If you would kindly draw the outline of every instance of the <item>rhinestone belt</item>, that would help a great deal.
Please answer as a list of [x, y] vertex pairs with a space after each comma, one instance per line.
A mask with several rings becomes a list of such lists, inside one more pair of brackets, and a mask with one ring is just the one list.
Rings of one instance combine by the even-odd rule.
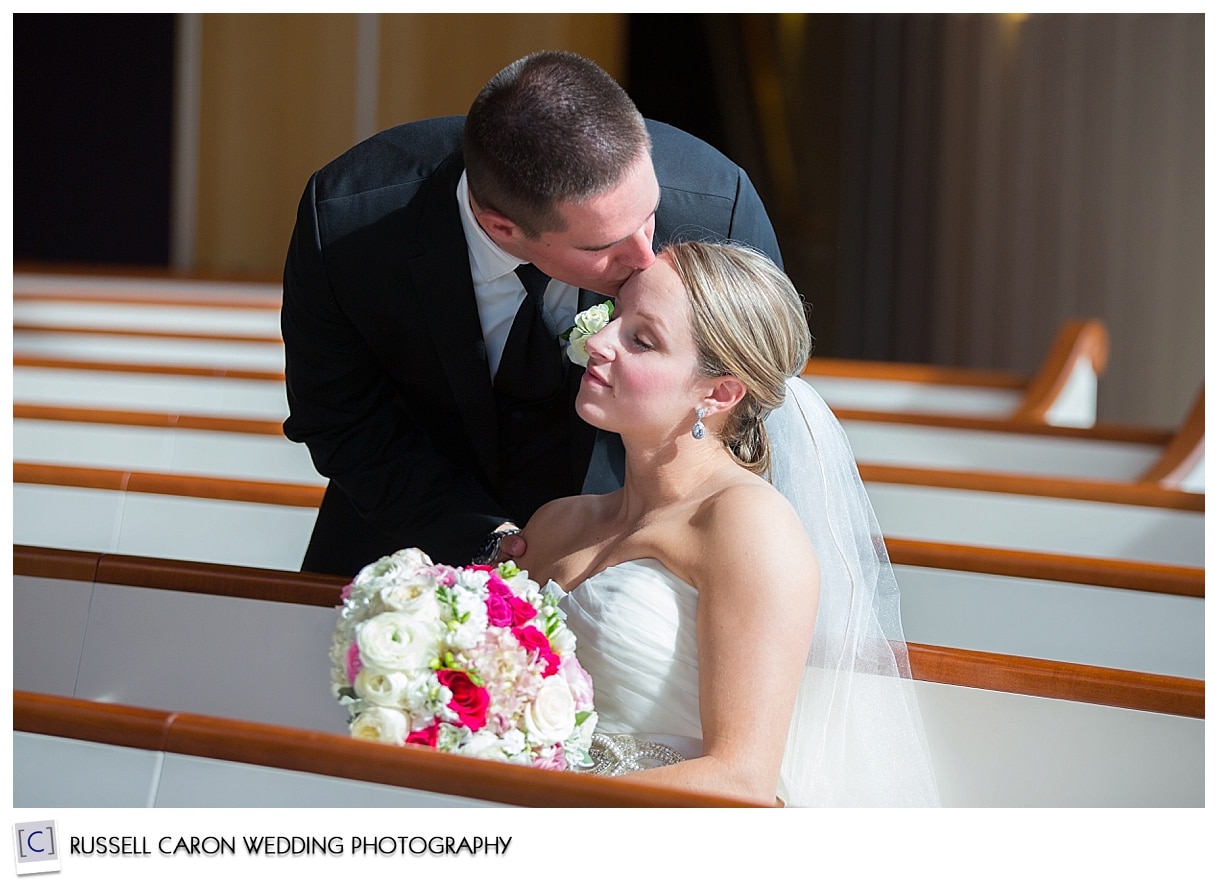
[[592, 738], [590, 753], [593, 765], [586, 772], [602, 776], [616, 776], [635, 771], [683, 762], [686, 758], [668, 745], [652, 741], [642, 741], [628, 734], [609, 734], [595, 733]]

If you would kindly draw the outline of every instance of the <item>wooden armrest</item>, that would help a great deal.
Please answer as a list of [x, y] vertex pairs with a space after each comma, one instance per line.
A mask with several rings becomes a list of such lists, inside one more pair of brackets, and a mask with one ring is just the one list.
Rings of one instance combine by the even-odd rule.
[[1140, 481], [1157, 484], [1163, 487], [1176, 487], [1196, 465], [1204, 454], [1205, 422], [1204, 397], [1204, 386], [1202, 386], [1185, 421], [1169, 443], [1158, 461], [1140, 477]]
[[1080, 319], [1067, 322], [1059, 332], [1047, 356], [1027, 387], [1023, 400], [1011, 419], [1032, 422], [1044, 422], [1049, 411], [1063, 390], [1080, 361], [1089, 361], [1097, 377], [1102, 375], [1107, 365], [1110, 339], [1105, 324], [1097, 319]]

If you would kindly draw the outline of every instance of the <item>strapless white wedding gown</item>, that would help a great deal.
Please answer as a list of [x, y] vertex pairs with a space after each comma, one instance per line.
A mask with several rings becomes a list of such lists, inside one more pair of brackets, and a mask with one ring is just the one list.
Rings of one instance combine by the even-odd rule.
[[595, 575], [563, 598], [560, 605], [567, 615], [567, 625], [577, 638], [577, 659], [592, 677], [599, 732], [628, 734], [669, 745], [687, 759], [701, 754], [701, 731], [698, 692], [698, 663], [696, 633], [697, 591], [652, 558], [620, 563]]
[[[698, 592], [653, 558], [619, 563], [594, 576], [564, 596], [560, 605], [577, 640], [576, 655], [592, 679], [599, 732], [628, 734], [642, 741], [668, 745], [687, 759], [701, 755], [696, 626]], [[805, 675], [786, 750], [778, 795], [788, 805], [937, 805], [937, 791], [922, 747], [909, 733], [913, 731], [905, 717], [911, 684], [890, 678], [854, 676], [847, 687], [826, 690], [811, 667]], [[842, 726], [846, 748], [825, 749], [825, 732]], [[834, 726], [825, 723], [825, 704], [836, 705]], [[843, 694], [826, 698], [826, 691], [849, 695], [853, 709], [846, 713]]]

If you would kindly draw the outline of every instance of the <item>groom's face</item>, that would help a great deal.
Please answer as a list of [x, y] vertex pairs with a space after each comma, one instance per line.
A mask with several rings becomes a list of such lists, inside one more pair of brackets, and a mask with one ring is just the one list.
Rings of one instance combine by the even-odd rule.
[[637, 271], [649, 267], [655, 260], [652, 244], [660, 191], [650, 156], [645, 154], [634, 163], [620, 182], [608, 191], [580, 202], [559, 203], [559, 212], [565, 222], [564, 230], [545, 232], [534, 238], [518, 238], [516, 253], [552, 277], [573, 285], [610, 296], [616, 296], [623, 283]]

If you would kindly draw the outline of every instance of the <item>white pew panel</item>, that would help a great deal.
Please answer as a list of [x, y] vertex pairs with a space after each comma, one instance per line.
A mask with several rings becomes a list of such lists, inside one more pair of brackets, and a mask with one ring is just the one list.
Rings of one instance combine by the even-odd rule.
[[72, 696], [75, 692], [93, 590], [92, 583], [67, 579], [37, 577], [15, 574], [13, 581], [13, 661], [12, 680], [23, 690], [46, 694]]
[[974, 545], [1196, 566], [1204, 566], [1204, 513], [1040, 496], [864, 481], [884, 536]]
[[108, 702], [226, 717], [341, 734], [347, 733], [345, 714], [330, 693], [329, 645], [337, 615], [332, 608], [98, 583], [94, 588], [75, 697]]
[[14, 544], [109, 552], [296, 571], [301, 564], [317, 513], [314, 508], [116, 491], [34, 484], [14, 485]]
[[957, 386], [943, 384], [817, 375], [802, 378], [811, 385], [832, 409], [843, 408], [866, 410], [946, 414], [976, 417], [1006, 418], [1017, 408], [1022, 398], [1022, 390], [997, 388]]
[[997, 431], [974, 430], [850, 419], [841, 420], [857, 460], [869, 464], [1048, 475], [1071, 478], [1124, 481], [1133, 481], [1154, 464], [1162, 453], [1162, 448], [1149, 444], [1091, 440]]
[[1205, 600], [1198, 598], [1036, 579], [1028, 579], [952, 570], [898, 565], [894, 568], [901, 591], [901, 614], [907, 641], [1198, 679], [1205, 679]]
[[277, 310], [282, 294], [282, 285], [276, 281], [249, 281], [110, 275], [23, 271], [13, 273], [13, 292], [15, 297], [33, 297], [50, 302], [69, 294], [72, 300], [89, 299], [112, 303], [119, 299], [143, 300], [153, 304], [166, 299], [185, 302], [204, 301], [210, 304], [242, 304], [249, 308]]
[[501, 804], [444, 793], [439, 793], [213, 759], [167, 753], [159, 782], [155, 806], [160, 807], [288, 807], [305, 806], [383, 808], [466, 808], [489, 807]]
[[282, 344], [238, 341], [221, 341], [157, 338], [141, 338], [91, 334], [25, 331], [13, 330], [13, 355], [71, 360], [84, 360], [105, 362], [207, 367], [217, 369], [244, 369], [282, 372], [284, 368], [284, 353]]
[[160, 752], [19, 731], [13, 733], [13, 808], [144, 808], [153, 805], [163, 757]]
[[124, 496], [121, 492], [78, 487], [14, 483], [13, 488], [13, 543], [18, 544], [92, 551], [116, 551]]
[[168, 303], [87, 302], [64, 300], [15, 299], [12, 315], [14, 325], [77, 330], [140, 332], [152, 334], [204, 334], [276, 340], [280, 338], [279, 316], [277, 311], [223, 306], [196, 306]]
[[13, 455], [14, 461], [99, 468], [206, 475], [254, 480], [317, 484], [324, 485], [327, 480], [316, 472], [305, 446], [290, 441], [284, 436], [145, 426], [132, 426], [17, 418], [13, 420]]
[[256, 419], [281, 420], [288, 416], [285, 386], [279, 381], [95, 371], [16, 367], [13, 371], [13, 402], [55, 406], [183, 413]]
[[483, 807], [497, 804], [453, 795], [213, 759], [23, 732], [14, 733], [14, 807], [81, 808], [121, 807], [132, 808], [237, 808], [242, 807], [411, 808]]
[[916, 688], [942, 800], [946, 807], [1078, 807], [1205, 806], [1204, 720], [1069, 701], [917, 681]]

